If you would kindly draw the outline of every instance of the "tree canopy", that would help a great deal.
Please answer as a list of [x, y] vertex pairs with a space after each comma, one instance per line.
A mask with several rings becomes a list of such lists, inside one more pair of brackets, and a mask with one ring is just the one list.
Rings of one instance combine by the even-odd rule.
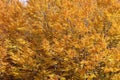
[[0, 0], [0, 80], [120, 80], [120, 70], [120, 2], [116, 0], [28, 0], [27, 6], [25, 6], [17, 0]]

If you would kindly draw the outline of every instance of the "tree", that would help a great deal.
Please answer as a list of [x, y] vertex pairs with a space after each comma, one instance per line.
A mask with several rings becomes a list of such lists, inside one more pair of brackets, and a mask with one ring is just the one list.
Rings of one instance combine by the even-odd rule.
[[16, 0], [16, 2], [13, 1], [9, 4], [3, 1], [0, 2], [1, 6], [0, 7], [0, 35], [1, 33], [0, 40], [0, 59], [1, 57], [0, 65], [1, 63], [0, 72], [0, 78], [3, 80], [14, 80], [18, 79], [23, 80], [63, 80], [82, 80], [86, 79], [91, 80], [95, 79], [96, 80], [101, 80], [120, 79], [119, 75], [120, 69], [120, 34], [119, 30], [120, 30], [119, 14], [120, 8], [119, 3], [114, 0], [103, 0], [105, 1], [97, 0], [40, 0], [29, 0], [27, 6], [23, 6], [20, 2]]

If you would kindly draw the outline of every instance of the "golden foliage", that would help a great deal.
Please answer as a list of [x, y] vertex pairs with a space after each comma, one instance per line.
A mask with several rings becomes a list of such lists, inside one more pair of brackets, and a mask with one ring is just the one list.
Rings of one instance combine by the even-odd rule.
[[29, 0], [27, 5], [23, 5], [17, 0], [1, 0], [0, 3], [0, 61], [0, 80], [119, 80], [120, 78], [120, 24], [120, 0]]

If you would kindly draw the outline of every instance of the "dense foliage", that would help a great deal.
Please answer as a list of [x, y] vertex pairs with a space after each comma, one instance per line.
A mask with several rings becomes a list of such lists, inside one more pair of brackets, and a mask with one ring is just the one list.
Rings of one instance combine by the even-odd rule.
[[120, 0], [29, 0], [27, 5], [22, 4], [16, 0], [0, 0], [0, 80], [120, 80], [120, 21]]

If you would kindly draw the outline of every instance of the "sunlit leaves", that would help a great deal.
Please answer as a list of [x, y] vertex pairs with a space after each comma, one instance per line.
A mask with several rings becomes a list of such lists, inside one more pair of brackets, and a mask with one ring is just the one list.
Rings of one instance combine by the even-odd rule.
[[[26, 80], [82, 80], [86, 79], [91, 80], [93, 79], [98, 80], [98, 79], [103, 80], [103, 79], [108, 80], [112, 79], [114, 80], [119, 79], [120, 57], [120, 21], [119, 23], [120, 10], [119, 1], [115, 0], [103, 0], [105, 1], [99, 0], [29, 0], [27, 5], [25, 6], [20, 3], [16, 0], [12, 0], [7, 3], [6, 4], [6, 0], [1, 0], [0, 3], [0, 35], [1, 33], [0, 40], [0, 78], [6, 80], [23, 79]], [[12, 79], [11, 78], [12, 75]]]

